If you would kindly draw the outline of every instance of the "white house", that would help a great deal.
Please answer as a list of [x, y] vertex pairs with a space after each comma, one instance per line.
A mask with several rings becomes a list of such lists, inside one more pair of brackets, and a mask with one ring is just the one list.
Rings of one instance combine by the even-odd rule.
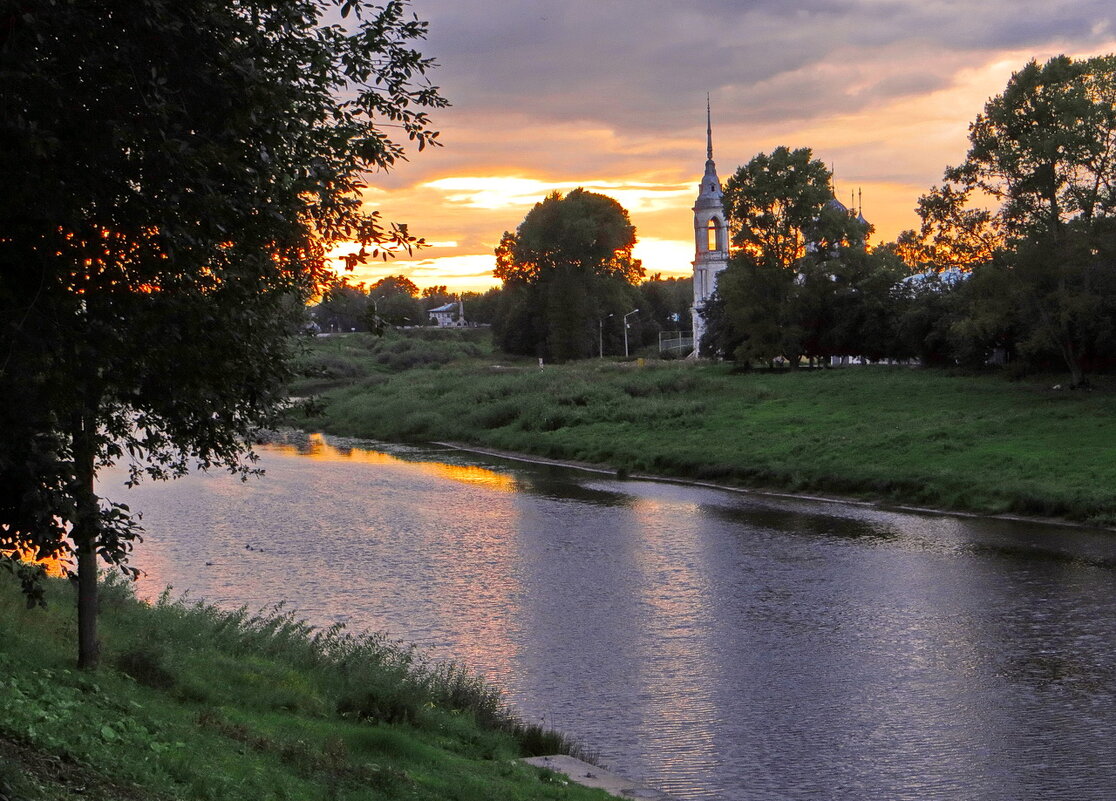
[[438, 327], [465, 327], [467, 324], [463, 312], [463, 305], [461, 299], [429, 310], [428, 314]]

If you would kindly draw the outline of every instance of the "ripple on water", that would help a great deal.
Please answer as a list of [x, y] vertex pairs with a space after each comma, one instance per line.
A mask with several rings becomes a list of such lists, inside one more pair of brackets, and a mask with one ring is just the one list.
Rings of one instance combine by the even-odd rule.
[[281, 599], [320, 626], [338, 621], [426, 645], [437, 658], [459, 658], [504, 686], [526, 717], [582, 737], [616, 771], [682, 797], [712, 801], [979, 799], [983, 801], [1111, 801], [1116, 772], [1111, 741], [1116, 728], [1116, 659], [1110, 622], [1116, 618], [1116, 538], [1072, 529], [908, 514], [598, 477], [495, 461], [469, 467], [438, 454], [432, 465], [354, 452], [310, 459], [265, 451], [266, 480], [245, 484], [210, 475], [123, 493], [121, 476], [107, 476], [111, 496], [143, 511], [149, 535], [136, 560], [151, 576], [140, 588], [150, 597], [167, 584], [222, 605], [259, 608]]

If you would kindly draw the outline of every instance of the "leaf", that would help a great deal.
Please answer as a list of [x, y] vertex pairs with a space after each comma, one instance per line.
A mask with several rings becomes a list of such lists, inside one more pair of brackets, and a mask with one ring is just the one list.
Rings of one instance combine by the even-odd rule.
[[103, 738], [107, 741], [112, 742], [118, 739], [118, 734], [108, 725], [106, 724], [101, 727], [100, 732]]

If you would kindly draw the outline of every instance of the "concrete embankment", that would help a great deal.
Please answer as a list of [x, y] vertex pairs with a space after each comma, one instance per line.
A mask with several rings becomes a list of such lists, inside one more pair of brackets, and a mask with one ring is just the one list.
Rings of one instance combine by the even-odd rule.
[[583, 786], [603, 790], [616, 797], [646, 801], [677, 801], [674, 797], [656, 789], [640, 786], [621, 776], [570, 756], [562, 755], [553, 755], [529, 758], [522, 760], [527, 764], [551, 770], [566, 776], [572, 781]]

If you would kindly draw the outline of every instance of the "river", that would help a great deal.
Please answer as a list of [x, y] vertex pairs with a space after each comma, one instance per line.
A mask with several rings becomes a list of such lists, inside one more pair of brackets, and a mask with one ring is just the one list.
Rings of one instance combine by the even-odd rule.
[[1116, 783], [1116, 536], [1109, 533], [1029, 523], [912, 513], [637, 480], [431, 449], [386, 446], [380, 451], [338, 448], [318, 442], [303, 452], [273, 445], [260, 449], [266, 477], [244, 483], [226, 475], [200, 475], [125, 491], [122, 470], [105, 473], [100, 491], [141, 511], [147, 534], [133, 561], [147, 572], [138, 592], [151, 599], [166, 586], [221, 606], [261, 608], [281, 600], [313, 623], [377, 631], [420, 645], [435, 657], [462, 661], [504, 688], [524, 718], [557, 728], [587, 743], [611, 769], [684, 798], [741, 801], [988, 799], [1015, 801], [1112, 799]]

